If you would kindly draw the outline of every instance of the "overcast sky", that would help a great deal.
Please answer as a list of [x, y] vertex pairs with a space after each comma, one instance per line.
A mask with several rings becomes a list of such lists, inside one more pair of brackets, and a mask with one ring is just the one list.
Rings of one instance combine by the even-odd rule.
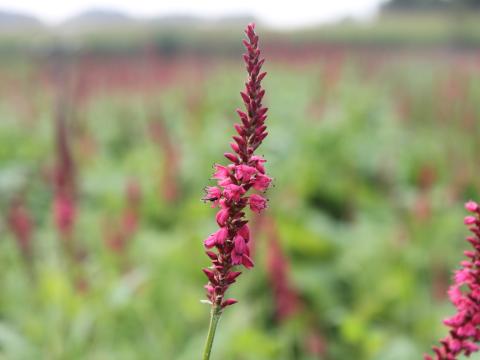
[[11, 10], [31, 13], [52, 24], [58, 23], [72, 15], [89, 8], [114, 8], [136, 16], [150, 16], [166, 14], [188, 14], [212, 17], [235, 14], [252, 14], [269, 25], [285, 27], [299, 26], [331, 21], [346, 16], [353, 16], [363, 18], [371, 16], [381, 0], [295, 0], [291, 1], [273, 0], [242, 0], [238, 1], [220, 0], [174, 0], [168, 1], [154, 0], [23, 0], [0, 0], [0, 10]]

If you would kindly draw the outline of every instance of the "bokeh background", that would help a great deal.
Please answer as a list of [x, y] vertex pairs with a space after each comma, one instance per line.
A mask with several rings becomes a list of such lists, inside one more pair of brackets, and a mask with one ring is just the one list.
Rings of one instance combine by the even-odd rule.
[[203, 239], [215, 229], [214, 210], [201, 201], [204, 186], [211, 185], [212, 164], [224, 161], [245, 77], [241, 54], [244, 25], [256, 20], [269, 74], [264, 82], [270, 134], [260, 151], [268, 160], [268, 174], [275, 178], [267, 212], [252, 219], [255, 268], [242, 276], [229, 293], [241, 302], [223, 313], [212, 358], [227, 360], [355, 359], [416, 360], [447, 332], [440, 320], [454, 311], [445, 294], [452, 274], [466, 248], [463, 203], [470, 198], [480, 199], [480, 1], [460, 0], [337, 1], [338, 8], [297, 1], [290, 5], [254, 1], [222, 10], [220, 2], [190, 3], [141, 12], [143, 5], [109, 3], [73, 14], [62, 2], [28, 2], [0, 4], [0, 58], [0, 351], [1, 359], [199, 359], [206, 335], [209, 307], [201, 303], [206, 280], [200, 269], [209, 263], [202, 246]]

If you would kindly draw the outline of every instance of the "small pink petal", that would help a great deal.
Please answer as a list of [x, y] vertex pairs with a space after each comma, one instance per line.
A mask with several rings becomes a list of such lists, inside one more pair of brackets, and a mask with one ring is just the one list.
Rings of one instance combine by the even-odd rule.
[[464, 219], [464, 224], [467, 225], [471, 225], [475, 224], [477, 220], [476, 217], [472, 216], [466, 216]]
[[465, 206], [466, 210], [470, 212], [475, 212], [479, 210], [479, 207], [477, 203], [471, 200], [465, 204]]

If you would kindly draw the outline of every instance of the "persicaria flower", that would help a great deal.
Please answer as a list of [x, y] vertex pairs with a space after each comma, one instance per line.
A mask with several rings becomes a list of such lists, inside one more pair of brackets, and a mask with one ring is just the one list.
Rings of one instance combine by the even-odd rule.
[[471, 200], [465, 204], [465, 208], [470, 212], [475, 212], [477, 211], [479, 207], [477, 203]]
[[454, 279], [454, 283], [449, 289], [448, 294], [451, 301], [457, 309], [457, 313], [453, 316], [444, 320], [444, 324], [450, 328], [449, 335], [440, 341], [441, 346], [434, 346], [433, 350], [435, 353], [434, 357], [425, 354], [424, 360], [454, 360], [463, 353], [466, 357], [480, 349], [477, 344], [480, 340], [480, 225], [480, 209], [477, 203], [470, 201], [465, 204], [466, 209], [474, 215], [468, 216], [463, 220], [473, 234], [466, 239], [473, 247], [473, 251], [465, 251], [464, 254], [468, 259], [461, 262], [461, 268], [455, 272]]
[[261, 196], [262, 195], [252, 194], [249, 199], [249, 203], [251, 210], [258, 213], [262, 211], [262, 210], [266, 208], [266, 203], [267, 203], [266, 199]]
[[216, 206], [221, 196], [221, 190], [217, 187], [208, 187], [204, 190], [206, 191], [206, 196], [202, 199], [206, 201], [211, 201], [213, 202], [212, 206]]
[[234, 239], [234, 248], [231, 255], [232, 257], [232, 262], [235, 266], [236, 265], [242, 264], [243, 260], [243, 257], [244, 253], [247, 257], [247, 245], [245, 239], [240, 235], [236, 235]]
[[226, 239], [227, 239], [228, 235], [228, 229], [224, 227], [222, 227], [217, 231], [213, 234], [212, 234], [205, 240], [204, 244], [206, 248], [211, 248], [218, 245], [219, 246], [223, 246]]
[[260, 156], [254, 155], [251, 159], [252, 162], [259, 172], [263, 174], [265, 173], [265, 169], [263, 164], [267, 161]]
[[240, 185], [232, 184], [228, 184], [230, 185], [225, 186], [223, 193], [224, 198], [229, 201], [233, 201], [237, 202], [240, 200], [241, 196], [245, 194], [246, 191], [244, 187]]
[[271, 178], [265, 175], [261, 174], [257, 176], [254, 183], [253, 182], [253, 187], [257, 190], [261, 191], [265, 191], [269, 187], [272, 180]]
[[225, 186], [230, 184], [232, 183], [231, 176], [230, 168], [221, 165], [215, 164], [216, 172], [214, 173], [213, 178], [218, 180], [218, 184], [221, 186]]
[[225, 226], [227, 219], [228, 221], [229, 214], [229, 210], [228, 208], [224, 208], [219, 211], [216, 216], [216, 219], [219, 226]]
[[224, 299], [226, 291], [242, 272], [234, 271], [235, 266], [242, 266], [249, 268], [254, 266], [249, 250], [250, 232], [244, 210], [248, 205], [251, 210], [258, 213], [266, 208], [266, 200], [263, 196], [256, 194], [247, 194], [251, 191], [266, 191], [273, 180], [265, 174], [264, 158], [254, 153], [267, 135], [265, 121], [267, 117], [267, 108], [262, 105], [262, 100], [265, 93], [261, 86], [261, 82], [267, 73], [260, 71], [265, 60], [260, 58], [260, 51], [258, 47], [258, 37], [254, 32], [255, 25], [249, 24], [245, 31], [247, 38], [244, 42], [246, 49], [244, 59], [248, 74], [245, 90], [240, 93], [246, 111], [236, 110], [241, 122], [234, 125], [236, 133], [230, 146], [234, 153], [225, 153], [224, 157], [231, 162], [227, 165], [215, 164], [215, 171], [213, 177], [217, 182], [217, 186], [206, 188], [206, 196], [202, 199], [212, 202], [212, 206], [217, 206], [221, 207], [215, 216], [219, 229], [204, 241], [207, 255], [212, 261], [211, 267], [203, 270], [209, 281], [205, 287], [209, 301], [217, 310], [236, 303], [235, 299]]
[[253, 175], [257, 173], [257, 169], [254, 167], [246, 165], [239, 165], [235, 167], [235, 175], [237, 179], [237, 180], [241, 180], [247, 182], [251, 179]]

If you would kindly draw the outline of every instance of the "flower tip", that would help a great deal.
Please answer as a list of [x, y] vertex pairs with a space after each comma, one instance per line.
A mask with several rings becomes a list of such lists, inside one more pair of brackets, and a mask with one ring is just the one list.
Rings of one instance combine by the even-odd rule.
[[250, 37], [250, 35], [254, 35], [255, 27], [256, 26], [254, 22], [249, 22], [251, 23], [248, 23], [245, 29], [245, 31], [246, 35]]
[[466, 210], [470, 212], [477, 212], [479, 210], [479, 206], [475, 201], [469, 200], [465, 205]]

